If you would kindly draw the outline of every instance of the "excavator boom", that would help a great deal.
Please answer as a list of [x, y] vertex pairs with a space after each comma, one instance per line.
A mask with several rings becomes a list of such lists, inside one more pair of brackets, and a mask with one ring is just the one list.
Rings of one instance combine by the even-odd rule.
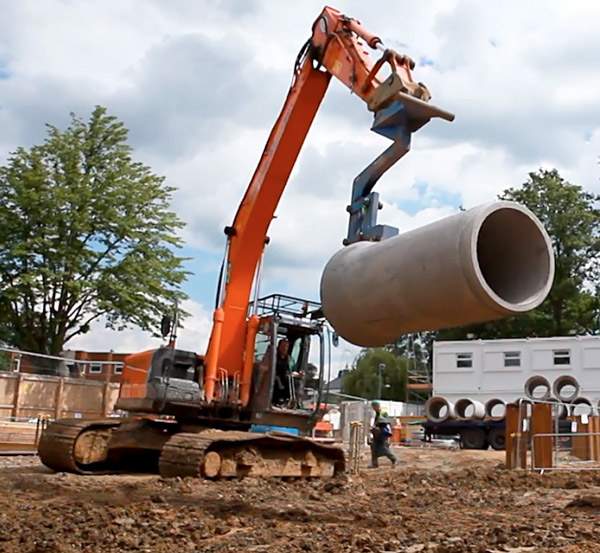
[[[326, 7], [314, 23], [312, 36], [301, 52], [295, 66], [293, 82], [280, 114], [272, 130], [260, 160], [240, 205], [232, 225], [226, 228], [227, 244], [223, 278], [224, 282], [213, 317], [213, 327], [206, 355], [205, 388], [207, 401], [214, 399], [219, 372], [224, 370], [229, 378], [240, 380], [240, 399], [243, 406], [249, 401], [253, 350], [257, 321], [248, 316], [249, 301], [254, 278], [263, 253], [269, 226], [300, 151], [333, 75], [367, 104], [370, 110], [376, 113], [394, 102], [401, 102], [407, 115], [410, 131], [415, 130], [434, 117], [452, 120], [452, 115], [427, 103], [431, 96], [424, 85], [413, 80], [411, 73], [414, 63], [409, 57], [384, 48], [381, 39], [370, 33], [356, 20], [345, 16], [333, 8]], [[382, 82], [378, 75], [384, 64], [390, 65], [391, 76]], [[380, 49], [383, 53], [378, 60], [374, 60], [368, 49]]]

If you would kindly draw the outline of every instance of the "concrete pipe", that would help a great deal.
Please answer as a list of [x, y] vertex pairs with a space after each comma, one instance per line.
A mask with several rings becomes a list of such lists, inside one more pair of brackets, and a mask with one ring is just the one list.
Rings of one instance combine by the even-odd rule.
[[570, 404], [570, 416], [590, 415], [594, 415], [594, 409], [591, 401], [584, 397], [578, 397], [573, 400]]
[[578, 397], [580, 390], [580, 386], [577, 380], [572, 375], [564, 375], [557, 377], [553, 384], [553, 395], [559, 400], [568, 403], [574, 400]]
[[548, 380], [544, 376], [538, 375], [534, 375], [527, 379], [524, 386], [524, 392], [528, 398], [536, 400], [548, 400], [551, 396], [551, 386]]
[[556, 418], [557, 417], [560, 419], [565, 419], [569, 413], [569, 409], [567, 405], [563, 402], [558, 399], [554, 398], [550, 398], [546, 401], [552, 403], [552, 416]]
[[445, 398], [440, 396], [433, 396], [425, 403], [425, 413], [428, 419], [433, 422], [440, 423], [455, 417], [454, 405]]
[[485, 407], [481, 402], [473, 400], [469, 398], [462, 398], [455, 402], [454, 409], [455, 417], [460, 420], [482, 420], [485, 416]]
[[539, 221], [527, 208], [512, 202], [494, 202], [468, 210], [380, 242], [359, 242], [346, 247], [336, 253], [326, 265], [321, 280], [321, 298], [324, 314], [340, 336], [355, 344], [363, 346], [381, 346], [392, 342], [405, 333], [459, 326], [524, 313], [538, 306], [549, 292], [554, 277], [554, 259], [549, 237]]
[[504, 420], [506, 413], [506, 402], [499, 398], [494, 398], [489, 400], [485, 404], [485, 413], [487, 417], [493, 420]]

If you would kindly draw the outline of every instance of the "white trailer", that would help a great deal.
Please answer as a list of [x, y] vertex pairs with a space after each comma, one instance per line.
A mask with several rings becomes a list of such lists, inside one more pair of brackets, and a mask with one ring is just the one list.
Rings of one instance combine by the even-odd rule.
[[495, 397], [510, 402], [524, 395], [524, 383], [531, 375], [542, 375], [552, 384], [559, 375], [571, 375], [577, 379], [581, 387], [580, 396], [590, 399], [595, 408], [600, 400], [600, 336], [575, 336], [571, 337], [457, 341], [435, 341], [433, 348], [433, 394], [445, 397], [452, 402], [465, 397], [484, 402]]

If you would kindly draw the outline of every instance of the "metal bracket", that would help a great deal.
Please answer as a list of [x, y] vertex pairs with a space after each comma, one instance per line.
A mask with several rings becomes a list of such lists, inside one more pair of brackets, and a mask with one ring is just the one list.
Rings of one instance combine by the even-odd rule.
[[377, 225], [377, 211], [383, 207], [379, 201], [379, 193], [371, 191], [379, 178], [394, 164], [410, 150], [411, 133], [407, 111], [405, 104], [397, 100], [376, 112], [371, 130], [392, 140], [393, 144], [389, 147], [370, 164], [354, 179], [352, 191], [351, 204], [346, 208], [350, 216], [347, 238], [342, 242], [347, 245], [360, 241], [380, 241], [398, 234], [398, 229], [389, 225]]

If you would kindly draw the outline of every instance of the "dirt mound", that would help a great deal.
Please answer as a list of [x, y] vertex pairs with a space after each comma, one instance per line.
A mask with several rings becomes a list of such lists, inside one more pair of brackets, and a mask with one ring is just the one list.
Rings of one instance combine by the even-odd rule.
[[593, 473], [552, 474], [543, 476], [503, 470], [496, 456], [480, 454], [480, 460], [464, 466], [465, 453], [440, 451], [431, 454], [432, 463], [418, 462], [420, 453], [401, 451], [401, 468], [383, 468], [325, 482], [292, 482], [255, 480], [210, 482], [188, 479], [163, 479], [153, 476], [85, 477], [52, 473], [33, 463], [0, 468], [0, 551], [29, 553], [116, 552], [125, 551], [169, 553], [254, 551], [335, 553], [355, 551], [368, 552], [443, 553], [548, 552], [589, 553], [598, 551], [600, 527], [597, 523], [598, 511], [591, 498], [600, 497], [600, 475]]

